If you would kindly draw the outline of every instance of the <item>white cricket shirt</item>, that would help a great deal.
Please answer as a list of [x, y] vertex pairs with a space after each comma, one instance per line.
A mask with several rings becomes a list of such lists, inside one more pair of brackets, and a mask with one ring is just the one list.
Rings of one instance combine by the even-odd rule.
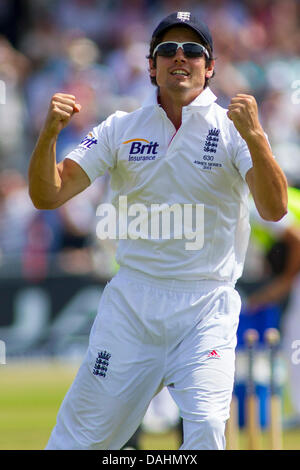
[[177, 239], [173, 237], [154, 239], [119, 239], [116, 259], [120, 264], [156, 277], [187, 280], [211, 279], [233, 283], [241, 276], [250, 233], [248, 210], [248, 187], [245, 181], [245, 175], [252, 165], [251, 157], [247, 146], [227, 116], [227, 110], [215, 103], [216, 97], [207, 87], [196, 99], [182, 110], [182, 125], [177, 131], [158, 102], [156, 89], [142, 107], [131, 113], [117, 111], [98, 126], [94, 128], [78, 147], [67, 156], [79, 164], [87, 174], [91, 182], [108, 170], [111, 176], [112, 201], [117, 207], [120, 196], [127, 196], [127, 204], [142, 203], [151, 213], [151, 204], [179, 204], [183, 215], [186, 204], [204, 208], [203, 245], [200, 249], [186, 249], [187, 238]]

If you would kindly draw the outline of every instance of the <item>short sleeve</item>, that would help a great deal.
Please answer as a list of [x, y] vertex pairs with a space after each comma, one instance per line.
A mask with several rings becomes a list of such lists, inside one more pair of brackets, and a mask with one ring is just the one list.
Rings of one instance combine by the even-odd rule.
[[113, 168], [115, 165], [115, 157], [112, 143], [110, 138], [111, 126], [111, 119], [108, 119], [98, 126], [93, 128], [83, 139], [77, 147], [67, 155], [64, 157], [73, 160], [81, 166], [88, 176], [91, 182], [92, 182], [98, 177], [104, 174], [109, 169]]

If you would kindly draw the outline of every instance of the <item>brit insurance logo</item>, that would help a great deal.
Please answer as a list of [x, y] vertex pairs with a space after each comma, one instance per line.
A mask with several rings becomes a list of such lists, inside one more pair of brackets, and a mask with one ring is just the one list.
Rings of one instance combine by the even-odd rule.
[[97, 144], [98, 141], [97, 140], [93, 135], [92, 132], [88, 132], [90, 133], [80, 142], [80, 146], [85, 148], [87, 149], [89, 149], [93, 146], [91, 145]]
[[215, 128], [209, 130], [205, 140], [203, 151], [206, 153], [202, 156], [202, 160], [194, 160], [194, 164], [200, 165], [202, 169], [207, 170], [211, 170], [214, 168], [219, 168], [223, 165], [214, 161], [218, 146], [220, 130]]
[[128, 161], [151, 161], [155, 160], [158, 153], [156, 149], [160, 146], [157, 142], [149, 141], [145, 139], [139, 138], [141, 139], [131, 139], [123, 142], [124, 145], [131, 144], [129, 151]]

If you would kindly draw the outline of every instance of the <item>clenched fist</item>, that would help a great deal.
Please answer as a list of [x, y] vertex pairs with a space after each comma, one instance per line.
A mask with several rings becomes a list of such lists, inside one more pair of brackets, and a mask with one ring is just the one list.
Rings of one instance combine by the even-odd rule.
[[247, 140], [247, 137], [249, 137], [255, 133], [262, 131], [258, 116], [258, 110], [256, 101], [254, 97], [250, 95], [244, 94], [237, 94], [231, 101], [230, 105], [229, 105], [227, 114], [228, 118], [232, 120], [241, 137]]
[[76, 99], [74, 95], [67, 94], [61, 93], [57, 93], [53, 95], [51, 100], [44, 128], [47, 133], [54, 136], [58, 135], [64, 127], [66, 127], [74, 114], [80, 112], [81, 106], [79, 103], [76, 103]]

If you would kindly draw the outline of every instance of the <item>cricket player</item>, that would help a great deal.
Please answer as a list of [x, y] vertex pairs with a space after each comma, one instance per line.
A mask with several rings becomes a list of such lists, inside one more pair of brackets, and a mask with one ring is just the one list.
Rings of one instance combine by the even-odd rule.
[[[57, 165], [55, 155], [55, 144], [60, 132], [81, 109], [73, 95], [58, 93], [53, 96], [45, 123], [32, 156], [29, 171], [30, 194], [35, 207], [43, 209], [55, 209], [85, 189], [99, 176], [109, 170], [114, 202], [124, 222], [124, 210], [130, 217], [140, 209], [140, 236], [125, 236], [122, 230], [118, 242], [117, 261], [121, 267], [105, 289], [100, 301], [99, 310], [91, 331], [87, 353], [75, 379], [62, 404], [46, 449], [121, 449], [139, 425], [152, 398], [163, 386], [167, 386], [180, 411], [184, 429], [184, 439], [181, 449], [225, 449], [224, 427], [228, 417], [233, 386], [236, 337], [241, 301], [234, 285], [242, 272], [249, 235], [248, 204], [249, 187], [259, 212], [264, 219], [278, 221], [287, 212], [287, 185], [285, 177], [273, 156], [270, 146], [259, 121], [256, 101], [251, 95], [239, 94], [232, 98], [228, 110], [219, 106], [207, 83], [214, 74], [213, 41], [208, 26], [190, 12], [175, 12], [162, 20], [153, 33], [149, 55], [150, 80], [155, 86], [147, 101], [136, 111], [128, 113], [118, 111], [92, 130], [76, 149]], [[168, 236], [155, 225], [157, 214], [174, 213], [191, 207], [195, 210], [196, 230], [189, 225], [181, 234], [177, 222], [173, 224]], [[151, 219], [148, 228], [154, 226], [154, 232], [145, 237], [145, 210]], [[189, 236], [195, 232], [195, 241]]]

